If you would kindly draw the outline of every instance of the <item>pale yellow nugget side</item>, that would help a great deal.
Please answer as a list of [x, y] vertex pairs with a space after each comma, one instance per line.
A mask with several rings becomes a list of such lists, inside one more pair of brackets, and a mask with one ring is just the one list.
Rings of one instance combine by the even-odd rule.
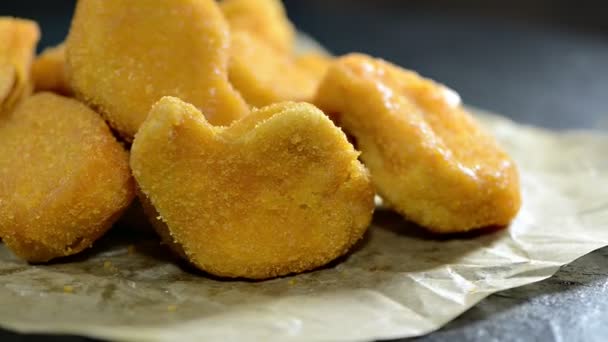
[[229, 78], [234, 87], [238, 90], [248, 104], [257, 107], [263, 107], [277, 102], [292, 101], [304, 101], [311, 102], [314, 96], [320, 80], [307, 69], [299, 65], [293, 57], [277, 51], [260, 38], [247, 32], [234, 32], [232, 36], [231, 56], [229, 67]]
[[36, 92], [49, 91], [68, 96], [72, 94], [72, 91], [68, 81], [66, 71], [65, 48], [65, 44], [63, 43], [44, 50], [34, 61], [32, 68], [32, 77], [34, 85], [34, 89]]
[[40, 32], [37, 23], [29, 20], [7, 17], [0, 17], [0, 113], [12, 110], [16, 104], [31, 93], [33, 87], [30, 78], [30, 70], [32, 62], [34, 58], [36, 47], [40, 37]]
[[285, 54], [291, 54], [294, 48], [296, 32], [294, 27], [287, 16], [284, 6], [281, 0], [222, 0], [220, 4], [221, 9], [229, 24], [232, 32], [244, 31], [254, 34], [277, 50]]
[[300, 68], [305, 70], [315, 81], [317, 87], [323, 79], [333, 61], [333, 57], [328, 55], [316, 52], [309, 52], [296, 56], [295, 62]]

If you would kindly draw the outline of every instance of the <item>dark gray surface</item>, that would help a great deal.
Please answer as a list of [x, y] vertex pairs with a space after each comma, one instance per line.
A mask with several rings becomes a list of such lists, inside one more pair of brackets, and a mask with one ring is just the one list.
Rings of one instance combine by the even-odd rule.
[[498, 112], [522, 122], [553, 128], [589, 128], [597, 126], [608, 114], [608, 36], [597, 33], [580, 33], [566, 27], [546, 27], [494, 17], [486, 17], [458, 11], [442, 11], [402, 6], [384, 7], [371, 6], [369, 2], [353, 2], [345, 12], [343, 1], [313, 1], [308, 3], [292, 1], [294, 21], [303, 22], [301, 26], [337, 54], [359, 51], [382, 57], [442, 82], [458, 91], [466, 103]]
[[604, 248], [581, 258], [563, 268], [554, 276], [544, 281], [495, 294], [480, 303], [439, 331], [415, 340], [428, 342], [451, 341], [607, 341], [608, 334], [608, 248]]
[[[608, 128], [608, 34], [598, 31], [583, 33], [566, 26], [553, 26], [564, 18], [538, 18], [543, 22], [551, 22], [552, 26], [538, 26], [529, 23], [533, 18], [524, 5], [520, 11], [526, 15], [500, 16], [500, 10], [489, 11], [492, 16], [483, 16], [480, 11], [460, 11], [440, 6], [409, 6], [402, 5], [373, 6], [379, 2], [350, 1], [346, 7], [344, 1], [290, 0], [287, 5], [296, 24], [316, 37], [335, 53], [361, 51], [380, 56], [439, 80], [458, 90], [467, 103], [498, 112], [521, 122], [552, 128]], [[442, 341], [605, 341], [608, 336], [608, 248], [590, 254], [563, 268], [553, 277], [545, 281], [493, 295], [439, 331], [415, 340]], [[40, 19], [44, 33], [43, 44], [59, 43], [68, 28], [71, 0], [56, 0], [52, 2], [32, 1], [1, 1], [0, 15], [19, 15]], [[0, 331], [0, 341], [64, 340], [66, 337], [26, 336]], [[606, 11], [601, 4], [595, 8], [587, 8], [590, 18], [599, 18], [600, 22], [588, 22], [592, 27], [605, 27], [608, 18], [599, 11]], [[548, 16], [559, 12], [567, 18], [568, 8], [555, 7], [566, 2], [558, 0], [548, 12], [536, 5], [536, 12]], [[584, 28], [584, 8], [577, 7], [572, 22]], [[79, 338], [69, 338], [68, 341], [84, 341]], [[516, 13], [516, 7], [505, 12]]]

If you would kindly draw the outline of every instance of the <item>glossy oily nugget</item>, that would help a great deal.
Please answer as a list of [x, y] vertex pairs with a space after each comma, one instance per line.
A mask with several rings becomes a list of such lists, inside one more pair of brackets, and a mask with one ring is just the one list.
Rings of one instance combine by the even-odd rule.
[[27, 98], [10, 114], [0, 118], [0, 235], [8, 247], [19, 257], [31, 262], [45, 262], [55, 258], [71, 255], [90, 247], [92, 243], [107, 231], [134, 197], [134, 182], [131, 176], [128, 163], [128, 154], [115, 139], [101, 117], [84, 105], [75, 100], [48, 93], [40, 93]]
[[229, 80], [251, 106], [261, 107], [282, 101], [312, 101], [320, 80], [316, 73], [305, 66], [298, 64], [296, 59], [292, 56], [279, 52], [257, 36], [244, 32], [237, 32], [232, 35], [231, 55], [229, 69]]
[[288, 18], [285, 9], [281, 0], [222, 0], [220, 4], [222, 11], [230, 26], [231, 32], [237, 32], [244, 31], [255, 35], [280, 52], [287, 54], [291, 53], [294, 47], [296, 33], [294, 27]]
[[134, 140], [131, 155], [131, 167], [142, 193], [158, 213], [154, 218], [161, 235], [196, 267], [218, 276], [262, 279], [310, 270], [328, 263], [343, 254], [361, 238], [371, 219], [374, 195], [367, 171], [357, 159], [358, 155], [343, 133], [320, 111], [312, 105], [303, 103], [280, 103], [256, 111], [227, 128], [212, 127], [196, 108], [175, 98], [166, 97], [156, 104]]
[[229, 83], [227, 73], [230, 39], [228, 26], [215, 0], [79, 0], [67, 42], [66, 52], [68, 77], [77, 97], [101, 111], [110, 124], [128, 140], [132, 138], [147, 115], [152, 105], [163, 96], [168, 95], [179, 97], [202, 109], [210, 123], [217, 125], [226, 125], [248, 112], [247, 105]]
[[388, 203], [407, 218], [433, 231], [441, 233], [462, 232], [482, 227], [507, 225], [519, 211], [520, 195], [518, 171], [513, 161], [498, 145], [494, 138], [485, 132], [462, 106], [457, 94], [441, 85], [384, 61], [357, 54], [341, 57], [330, 69], [320, 87], [315, 103], [348, 133], [356, 139], [357, 146], [362, 152], [362, 160], [370, 170], [376, 189]]
[[34, 61], [32, 68], [32, 77], [34, 85], [35, 92], [48, 91], [68, 96], [72, 94], [72, 91], [67, 78], [65, 67], [66, 63], [65, 58], [65, 44], [61, 44], [44, 50]]
[[6, 17], [0, 17], [0, 113], [12, 110], [19, 101], [30, 94], [32, 89], [30, 77], [30, 70], [32, 62], [34, 58], [35, 50], [40, 36], [39, 27], [35, 22], [29, 20]]

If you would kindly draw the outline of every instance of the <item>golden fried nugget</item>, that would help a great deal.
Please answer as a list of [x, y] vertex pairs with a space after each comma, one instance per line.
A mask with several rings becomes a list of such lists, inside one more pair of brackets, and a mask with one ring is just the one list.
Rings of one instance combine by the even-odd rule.
[[295, 36], [295, 28], [289, 20], [282, 2], [279, 0], [223, 0], [220, 4], [222, 11], [230, 26], [232, 32], [244, 31], [256, 35], [261, 39], [276, 49], [284, 53], [290, 54], [294, 48]]
[[248, 104], [258, 107], [263, 107], [277, 102], [290, 101], [312, 101], [320, 79], [304, 67], [300, 67], [292, 56], [281, 53], [257, 37], [246, 32], [237, 32], [232, 35], [231, 55], [229, 67], [229, 78], [234, 87], [239, 91]]
[[217, 125], [226, 125], [248, 112], [248, 106], [229, 83], [227, 73], [230, 41], [228, 25], [214, 0], [80, 0], [78, 4], [67, 42], [66, 52], [68, 77], [77, 97], [99, 109], [113, 127], [129, 140], [134, 136], [153, 104], [163, 96], [170, 95], [179, 97], [202, 109], [210, 122]]
[[128, 207], [134, 197], [134, 182], [131, 176], [128, 163], [128, 154], [116, 140], [101, 117], [84, 105], [75, 100], [48, 93], [40, 93], [27, 98], [11, 113], [0, 118], [0, 235], [8, 247], [18, 256], [31, 262], [44, 262], [56, 258], [71, 255], [90, 247], [92, 243], [108, 230], [124, 209]]
[[362, 152], [362, 159], [371, 172], [374, 184], [383, 198], [408, 219], [439, 233], [461, 232], [492, 225], [507, 225], [518, 212], [520, 205], [519, 176], [514, 162], [463, 108], [457, 94], [441, 85], [383, 61], [354, 53], [339, 59], [330, 69], [320, 87], [315, 103], [356, 139], [357, 145]]
[[135, 138], [131, 153], [131, 166], [139, 187], [159, 214], [152, 217], [161, 235], [200, 269], [219, 276], [262, 279], [310, 270], [328, 263], [343, 254], [362, 237], [371, 219], [374, 195], [367, 171], [357, 159], [358, 155], [343, 133], [318, 109], [307, 103], [283, 103], [256, 110], [227, 128], [211, 126], [196, 108], [175, 98], [165, 97], [155, 105]]
[[31, 93], [32, 89], [30, 77], [30, 69], [34, 57], [36, 46], [40, 37], [39, 26], [34, 22], [29, 20], [6, 17], [0, 17], [0, 113], [12, 110], [16, 104]]
[[44, 50], [43, 53], [36, 58], [32, 66], [32, 77], [34, 84], [34, 90], [38, 92], [43, 91], [49, 91], [68, 96], [72, 94], [71, 88], [67, 79], [65, 67], [65, 43], [60, 44], [60, 45], [50, 48]]
[[331, 65], [333, 61], [332, 57], [327, 55], [315, 52], [308, 53], [302, 54], [296, 57], [296, 64], [302, 69], [306, 71], [309, 75], [315, 79], [318, 86], [324, 77], [327, 71]]

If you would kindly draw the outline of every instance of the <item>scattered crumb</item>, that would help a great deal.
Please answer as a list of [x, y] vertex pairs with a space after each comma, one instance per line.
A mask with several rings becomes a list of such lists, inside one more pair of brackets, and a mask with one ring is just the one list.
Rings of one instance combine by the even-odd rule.
[[63, 288], [64, 293], [73, 293], [74, 289], [73, 286], [67, 285], [66, 284]]
[[118, 267], [115, 266], [111, 261], [107, 260], [105, 261], [104, 262], [103, 267], [106, 271], [113, 272], [117, 272], [119, 271]]
[[297, 280], [295, 279], [290, 279], [288, 282], [289, 285], [292, 286], [296, 285], [297, 284]]
[[175, 312], [177, 309], [177, 305], [168, 305], [167, 307], [167, 311], [171, 312]]

